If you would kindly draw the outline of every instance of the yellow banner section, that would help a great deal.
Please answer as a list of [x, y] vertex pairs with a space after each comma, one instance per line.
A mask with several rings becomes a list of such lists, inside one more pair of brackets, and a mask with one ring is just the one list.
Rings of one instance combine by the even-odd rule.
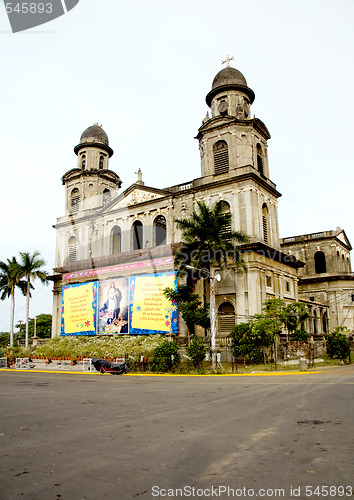
[[156, 276], [143, 276], [135, 278], [135, 282], [134, 301], [132, 307], [132, 316], [131, 325], [133, 329], [149, 330], [165, 332], [171, 331], [171, 324], [172, 310], [177, 306], [171, 306], [171, 302], [163, 296], [163, 290], [167, 287], [174, 288], [175, 276]]
[[78, 286], [70, 287], [64, 290], [64, 329], [66, 334], [81, 332], [88, 332], [94, 330], [93, 290], [94, 283], [89, 283]]

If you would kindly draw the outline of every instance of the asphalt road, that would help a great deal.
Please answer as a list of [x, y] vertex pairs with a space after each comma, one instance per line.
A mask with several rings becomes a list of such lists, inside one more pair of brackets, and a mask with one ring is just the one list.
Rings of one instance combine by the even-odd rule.
[[340, 489], [352, 484], [354, 467], [353, 426], [353, 410], [354, 366], [334, 368], [320, 374], [244, 377], [145, 377], [14, 372], [1, 371], [0, 376], [1, 411], [0, 430], [0, 499], [73, 500], [104, 498], [108, 499], [197, 498], [325, 498], [323, 487], [328, 486], [328, 498], [348, 498], [351, 494], [349, 489]]

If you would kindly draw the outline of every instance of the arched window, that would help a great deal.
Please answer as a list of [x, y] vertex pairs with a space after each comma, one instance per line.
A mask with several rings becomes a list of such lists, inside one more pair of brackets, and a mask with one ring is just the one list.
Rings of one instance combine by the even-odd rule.
[[317, 314], [315, 310], [313, 313], [313, 331], [314, 335], [317, 335]]
[[100, 155], [99, 166], [100, 171], [102, 168], [103, 170], [104, 162], [104, 156], [102, 155]]
[[121, 252], [121, 228], [117, 226], [114, 226], [111, 232], [111, 254], [117, 254]]
[[[231, 223], [231, 218], [230, 218], [229, 222], [222, 227], [220, 229], [219, 233], [223, 238], [224, 239], [229, 239], [232, 230]], [[221, 209], [221, 210], [223, 214], [230, 213], [230, 204], [225, 201], [220, 201]]]
[[166, 237], [167, 233], [166, 228], [166, 220], [164, 216], [160, 215], [155, 218], [154, 223], [154, 231], [155, 245], [157, 246], [166, 244]]
[[81, 168], [84, 169], [85, 169], [86, 165], [86, 155], [83, 154], [81, 157]]
[[264, 175], [264, 171], [263, 158], [262, 148], [260, 144], [258, 142], [257, 147], [257, 168], [261, 175]]
[[326, 310], [323, 314], [322, 320], [323, 322], [323, 333], [326, 334], [327, 334], [328, 328], [328, 319]]
[[264, 203], [262, 206], [262, 223], [263, 239], [267, 244], [268, 242], [268, 233], [269, 211], [267, 205]]
[[71, 193], [71, 213], [76, 213], [79, 211], [80, 203], [80, 193], [78, 188], [74, 188], [72, 192]]
[[314, 256], [315, 262], [315, 270], [316, 274], [325, 273], [326, 273], [326, 261], [325, 254], [321, 251], [317, 251]]
[[103, 197], [102, 202], [103, 202], [103, 206], [105, 206], [110, 203], [111, 199], [111, 193], [109, 189], [104, 189], [103, 193]]
[[222, 335], [230, 335], [232, 329], [235, 325], [235, 313], [234, 306], [229, 302], [223, 302], [218, 309], [218, 313], [219, 333]]
[[133, 248], [133, 250], [142, 249], [143, 247], [143, 226], [142, 222], [138, 221], [135, 221], [132, 227]]
[[77, 260], [77, 242], [76, 237], [72, 236], [70, 236], [68, 244], [69, 250], [68, 254], [69, 262], [73, 262]]
[[213, 147], [214, 161], [214, 169], [215, 175], [226, 173], [229, 171], [229, 161], [228, 146], [226, 141], [221, 140], [215, 143]]

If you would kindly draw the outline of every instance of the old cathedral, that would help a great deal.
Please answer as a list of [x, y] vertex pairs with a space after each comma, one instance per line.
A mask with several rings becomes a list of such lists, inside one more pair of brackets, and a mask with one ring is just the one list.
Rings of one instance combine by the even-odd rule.
[[[223, 209], [231, 212], [233, 230], [241, 230], [250, 236], [250, 243], [240, 246], [247, 272], [241, 272], [231, 266], [219, 272], [222, 278], [216, 284], [217, 331], [219, 341], [227, 337], [234, 324], [247, 321], [252, 315], [261, 313], [263, 302], [269, 298], [283, 298], [286, 302], [301, 301], [308, 305], [311, 314], [306, 326], [311, 335], [322, 335], [341, 325], [354, 329], [354, 277], [351, 271], [350, 254], [351, 246], [344, 231], [339, 228], [320, 233], [308, 234], [279, 239], [277, 199], [281, 196], [271, 178], [267, 152], [270, 134], [264, 122], [252, 116], [251, 109], [255, 96], [242, 73], [229, 65], [217, 73], [205, 100], [211, 111], [203, 120], [197, 134], [201, 161], [200, 175], [183, 183], [161, 189], [145, 185], [139, 168], [136, 182], [121, 192], [121, 178], [108, 167], [113, 153], [106, 132], [97, 123], [86, 129], [74, 149], [78, 165], [64, 174], [62, 180], [65, 190], [65, 214], [56, 221], [56, 254], [54, 271], [53, 334], [140, 333], [164, 332], [163, 326], [142, 328], [145, 313], [133, 320], [133, 310], [140, 311], [140, 304], [134, 309], [131, 303], [154, 305], [153, 301], [144, 301], [143, 293], [148, 288], [155, 290], [151, 278], [158, 276], [168, 279], [174, 276], [173, 256], [182, 238], [174, 220], [189, 217], [199, 200], [211, 206], [222, 201]], [[175, 310], [167, 319], [165, 332], [181, 339], [186, 336], [186, 326]], [[99, 326], [100, 318], [106, 315], [110, 306], [112, 313], [104, 326]], [[86, 308], [90, 309], [89, 320], [85, 320]], [[174, 314], [174, 329], [170, 326]], [[200, 329], [199, 335], [209, 335]], [[114, 330], [113, 319], [118, 326]]]

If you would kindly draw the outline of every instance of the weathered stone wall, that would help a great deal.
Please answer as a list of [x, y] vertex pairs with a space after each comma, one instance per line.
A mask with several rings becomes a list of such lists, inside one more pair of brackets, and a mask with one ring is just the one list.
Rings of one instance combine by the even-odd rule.
[[277, 354], [278, 359], [291, 360], [295, 359], [299, 359], [303, 357], [307, 359], [315, 358], [321, 356], [325, 353], [325, 345], [324, 341], [305, 342], [295, 341], [283, 341], [281, 340], [278, 346]]

